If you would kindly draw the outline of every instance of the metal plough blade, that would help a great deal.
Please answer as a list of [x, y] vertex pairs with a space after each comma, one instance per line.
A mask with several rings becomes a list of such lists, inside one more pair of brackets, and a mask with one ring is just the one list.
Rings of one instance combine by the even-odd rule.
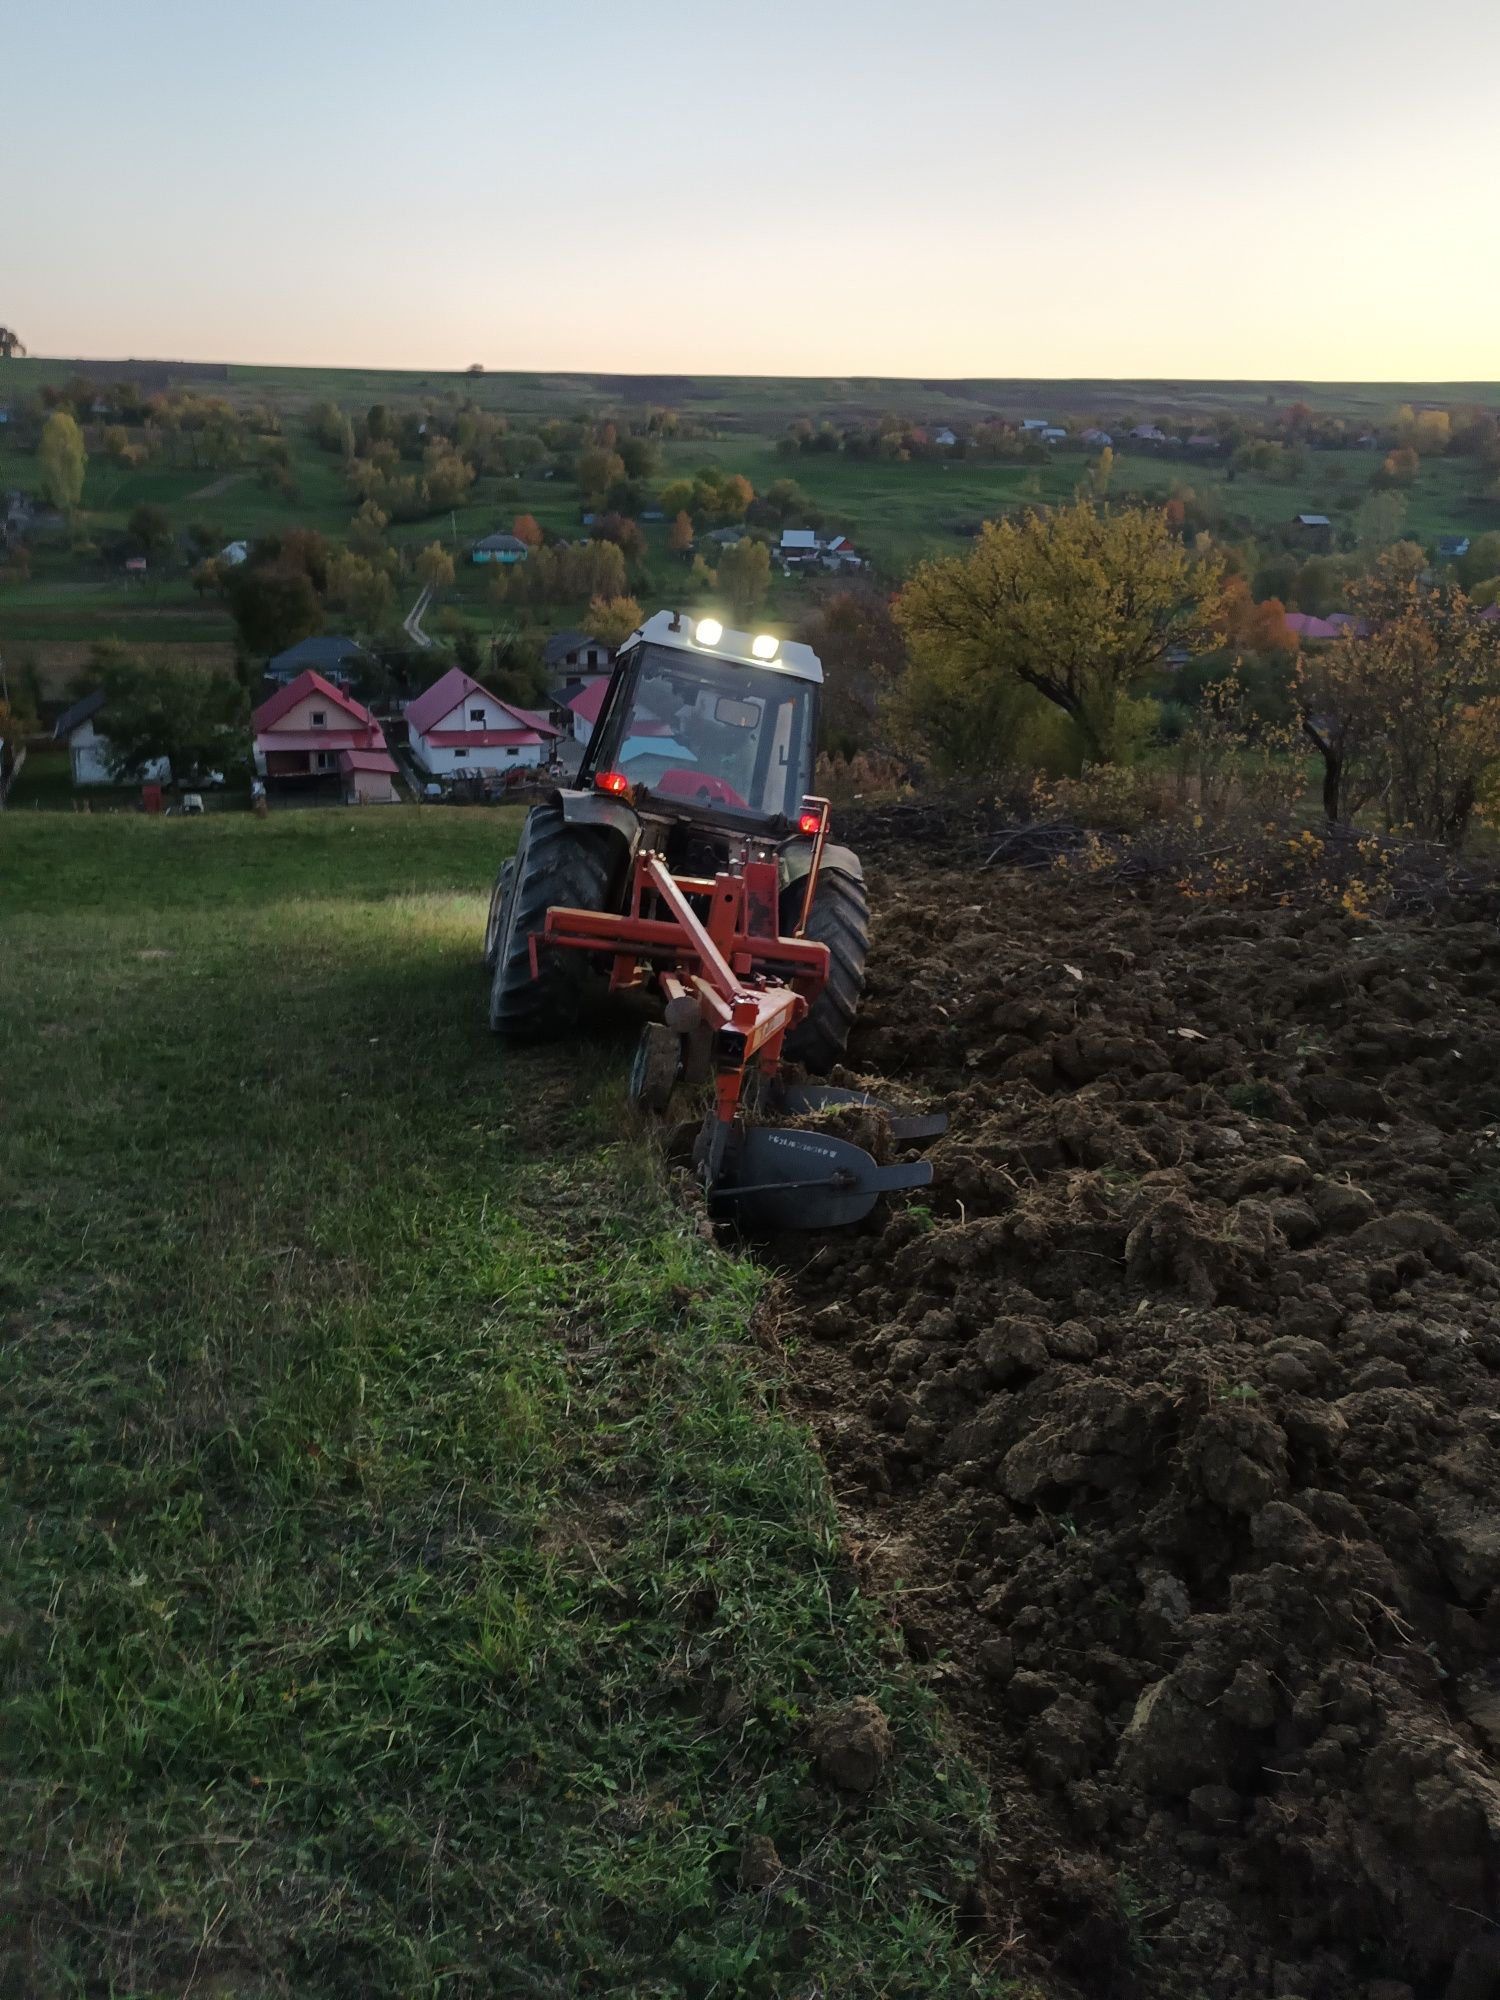
[[750, 1230], [817, 1229], [843, 1227], [866, 1218], [882, 1193], [926, 1186], [932, 1181], [932, 1164], [924, 1160], [881, 1166], [862, 1148], [828, 1134], [759, 1126], [746, 1131], [737, 1150], [734, 1182], [713, 1186], [709, 1199], [726, 1207], [741, 1227]]
[[895, 1112], [870, 1093], [836, 1086], [787, 1085], [780, 1097], [781, 1110], [793, 1116], [848, 1106], [875, 1108], [888, 1114], [892, 1138], [901, 1144], [941, 1137], [948, 1130], [948, 1116], [942, 1112], [924, 1114]]

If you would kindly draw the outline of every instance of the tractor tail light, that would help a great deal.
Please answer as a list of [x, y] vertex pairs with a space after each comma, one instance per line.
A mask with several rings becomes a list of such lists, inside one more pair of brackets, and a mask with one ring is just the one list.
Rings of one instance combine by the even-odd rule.
[[822, 824], [822, 816], [820, 812], [803, 810], [799, 815], [797, 825], [800, 834], [814, 838], [820, 831]]
[[603, 792], [618, 795], [628, 792], [630, 781], [622, 771], [604, 771], [597, 774], [594, 781], [596, 788]]

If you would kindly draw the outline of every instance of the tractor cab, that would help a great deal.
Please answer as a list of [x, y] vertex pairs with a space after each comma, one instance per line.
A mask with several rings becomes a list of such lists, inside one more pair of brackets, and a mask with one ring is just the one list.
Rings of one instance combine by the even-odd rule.
[[708, 821], [727, 830], [776, 839], [792, 832], [813, 777], [821, 665], [809, 646], [727, 629], [716, 619], [663, 611], [645, 621], [622, 650], [576, 781], [580, 788], [629, 798], [637, 810], [654, 818]]

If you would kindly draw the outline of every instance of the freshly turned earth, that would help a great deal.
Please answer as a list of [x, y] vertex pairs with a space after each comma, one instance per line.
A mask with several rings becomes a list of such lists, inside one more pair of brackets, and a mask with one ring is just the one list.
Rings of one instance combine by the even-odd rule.
[[993, 1783], [998, 1836], [987, 1862], [985, 1928], [1013, 1943], [999, 1963], [1095, 1995], [1494, 1998], [1500, 1991], [1500, 957], [1493, 901], [1447, 905], [1420, 919], [1357, 921], [1334, 909], [1185, 901], [1171, 886], [973, 869], [895, 850], [867, 857], [877, 902], [871, 983], [850, 1063], [894, 1096], [951, 1113], [930, 1193], [843, 1236], [779, 1246], [795, 1302], [788, 1368], [818, 1434], [868, 1581], [889, 1594], [909, 1649], [942, 1690]]

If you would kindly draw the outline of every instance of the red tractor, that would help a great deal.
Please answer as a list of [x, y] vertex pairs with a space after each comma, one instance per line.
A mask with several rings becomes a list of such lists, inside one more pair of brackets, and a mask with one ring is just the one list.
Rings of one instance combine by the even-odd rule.
[[[631, 1096], [643, 1109], [663, 1110], [680, 1080], [714, 1086], [694, 1157], [712, 1199], [747, 1227], [815, 1227], [860, 1219], [883, 1190], [925, 1185], [932, 1167], [916, 1158], [885, 1165], [837, 1133], [754, 1121], [870, 1104], [862, 1092], [785, 1081], [783, 1061], [822, 1076], [842, 1058], [861, 998], [868, 941], [868, 906], [858, 857], [829, 841], [828, 803], [810, 795], [823, 671], [811, 648], [664, 611], [645, 621], [622, 648], [575, 781], [532, 809], [493, 890], [485, 943], [491, 1029], [508, 1038], [536, 1038], [573, 1032], [591, 992], [651, 992], [663, 1017], [646, 1025], [632, 1070]], [[932, 1136], [941, 1118], [892, 1118], [897, 1140]]]

